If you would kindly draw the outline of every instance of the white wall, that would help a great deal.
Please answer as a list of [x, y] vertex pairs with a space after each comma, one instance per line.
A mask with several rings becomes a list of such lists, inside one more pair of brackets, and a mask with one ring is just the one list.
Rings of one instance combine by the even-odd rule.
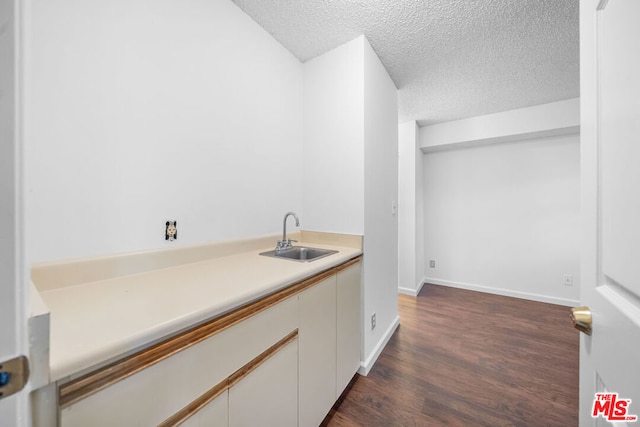
[[579, 97], [566, 100], [486, 115], [437, 124], [421, 128], [419, 137], [422, 150], [426, 152], [465, 146], [474, 146], [499, 142], [508, 142], [526, 139], [573, 134], [579, 132], [580, 118], [580, 110]]
[[[362, 37], [364, 52], [364, 125], [365, 191], [364, 222], [365, 226], [364, 249], [365, 256], [364, 269], [364, 308], [365, 324], [364, 355], [376, 354], [382, 349], [381, 342], [386, 342], [398, 323], [397, 300], [398, 272], [398, 225], [397, 212], [398, 190], [398, 144], [397, 89], [384, 67], [366, 39]], [[376, 313], [377, 321], [376, 329], [371, 332], [369, 319], [372, 313]]]
[[55, 0], [33, 3], [28, 11], [26, 78], [27, 242], [29, 263], [41, 261], [164, 247], [164, 221], [178, 220], [178, 245], [280, 232], [284, 212], [296, 210], [305, 230], [365, 234], [364, 311], [377, 313], [378, 328], [364, 337], [363, 358], [380, 349], [397, 323], [397, 222], [390, 209], [397, 198], [397, 90], [363, 36], [303, 65], [229, 0], [96, 1]]
[[426, 258], [424, 253], [425, 247], [425, 230], [424, 215], [425, 211], [424, 192], [424, 180], [423, 176], [424, 170], [424, 157], [419, 145], [419, 141], [416, 136], [415, 154], [416, 174], [415, 178], [416, 184], [415, 194], [416, 202], [415, 222], [416, 226], [415, 231], [416, 239], [415, 243], [416, 249], [416, 262], [415, 267], [416, 289], [416, 294], [419, 293], [424, 283]]
[[364, 82], [363, 78], [364, 54], [362, 41], [357, 39], [304, 63], [304, 150], [303, 169], [304, 181], [302, 226], [306, 230], [357, 234], [364, 235], [364, 212], [365, 208], [364, 179]]
[[422, 152], [419, 146], [419, 129], [415, 120], [399, 125], [399, 219], [398, 223], [399, 239], [399, 249], [398, 253], [399, 265], [399, 292], [414, 296], [418, 294], [422, 286], [424, 278], [424, 232], [422, 176]]
[[[399, 246], [398, 251], [399, 269], [398, 284], [400, 292], [409, 294], [416, 289], [416, 243], [417, 237], [415, 220], [417, 211], [416, 200], [416, 183], [423, 178], [416, 173], [416, 147], [418, 128], [416, 121], [410, 121], [399, 125], [398, 147], [399, 169], [398, 167], [399, 176], [398, 181], [399, 185], [398, 194], [398, 216]], [[420, 274], [420, 280], [424, 274]]]
[[[574, 135], [429, 153], [424, 155], [425, 259], [436, 261], [436, 269], [426, 267], [427, 282], [487, 291], [495, 293], [569, 305], [576, 304], [579, 298], [579, 190], [579, 135]], [[573, 274], [573, 287], [563, 286], [563, 275]]]
[[53, 0], [31, 3], [28, 12], [26, 74], [27, 242], [29, 262], [162, 247], [168, 244], [164, 240], [164, 221], [177, 219], [179, 245], [280, 232], [283, 213], [302, 210], [302, 151], [302, 64], [229, 0], [113, 0]]
[[[368, 371], [397, 325], [397, 218], [392, 213], [392, 203], [397, 201], [397, 91], [386, 71], [364, 37], [360, 37], [304, 64], [304, 184], [304, 216], [301, 220], [307, 230], [329, 231], [364, 235], [363, 290], [363, 374]], [[375, 311], [378, 325], [372, 332], [370, 326], [370, 317]]]

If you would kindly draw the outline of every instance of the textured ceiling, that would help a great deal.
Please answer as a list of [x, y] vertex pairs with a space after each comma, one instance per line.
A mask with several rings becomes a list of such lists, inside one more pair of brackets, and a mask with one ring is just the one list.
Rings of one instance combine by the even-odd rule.
[[233, 0], [248, 14], [300, 60], [304, 62], [364, 34], [382, 61], [399, 90], [399, 121], [417, 120], [421, 126], [572, 98], [579, 96], [579, 69], [578, 0], [260, 0]]

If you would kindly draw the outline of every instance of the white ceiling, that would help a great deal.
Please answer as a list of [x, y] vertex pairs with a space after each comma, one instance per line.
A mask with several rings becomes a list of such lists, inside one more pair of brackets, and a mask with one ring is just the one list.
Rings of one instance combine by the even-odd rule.
[[579, 69], [578, 0], [249, 0], [232, 0], [299, 59], [304, 62], [364, 34], [382, 61], [399, 90], [399, 121], [417, 120], [421, 126], [572, 98], [579, 96]]

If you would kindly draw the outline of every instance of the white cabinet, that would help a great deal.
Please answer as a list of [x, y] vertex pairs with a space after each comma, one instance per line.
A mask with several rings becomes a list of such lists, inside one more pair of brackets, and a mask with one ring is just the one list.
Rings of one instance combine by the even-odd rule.
[[108, 365], [59, 384], [59, 425], [63, 427], [138, 426], [159, 425], [166, 427], [180, 424], [191, 427], [204, 426], [289, 426], [314, 427], [320, 424], [359, 367], [361, 339], [360, 290], [360, 261], [356, 259], [286, 288]]
[[336, 382], [336, 276], [334, 275], [299, 294], [299, 406], [299, 426], [303, 427], [319, 425], [335, 402]]
[[361, 261], [337, 273], [337, 352], [336, 399], [340, 396], [360, 366], [361, 354]]
[[[160, 350], [149, 349], [148, 354], [139, 356], [140, 370], [73, 403], [67, 404], [61, 398], [60, 427], [98, 427], [158, 425], [182, 410], [257, 356], [297, 328], [297, 298], [293, 297], [285, 300], [211, 336], [192, 346], [180, 336], [174, 338], [188, 347], [154, 363], [148, 363]], [[107, 377], [121, 368], [116, 366], [99, 370], [96, 375], [99, 379]], [[125, 369], [137, 361], [124, 359], [120, 363]], [[170, 342], [166, 347], [169, 351], [174, 347]]]
[[273, 427], [297, 426], [298, 404], [298, 340], [294, 340], [281, 349], [241, 380], [229, 389], [229, 427], [252, 427], [256, 426]]
[[339, 270], [338, 273], [299, 294], [299, 347], [299, 427], [314, 427], [320, 424], [359, 368], [360, 364], [361, 334], [361, 261]]
[[228, 417], [229, 391], [224, 391], [223, 393], [205, 406], [196, 412], [179, 426], [183, 427], [228, 427]]

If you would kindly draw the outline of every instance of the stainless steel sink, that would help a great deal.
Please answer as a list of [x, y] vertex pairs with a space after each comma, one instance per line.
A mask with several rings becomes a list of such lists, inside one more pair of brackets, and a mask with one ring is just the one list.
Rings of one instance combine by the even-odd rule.
[[299, 246], [289, 248], [279, 251], [273, 250], [261, 253], [260, 255], [278, 258], [283, 258], [300, 262], [307, 262], [314, 261], [336, 253], [339, 251]]

